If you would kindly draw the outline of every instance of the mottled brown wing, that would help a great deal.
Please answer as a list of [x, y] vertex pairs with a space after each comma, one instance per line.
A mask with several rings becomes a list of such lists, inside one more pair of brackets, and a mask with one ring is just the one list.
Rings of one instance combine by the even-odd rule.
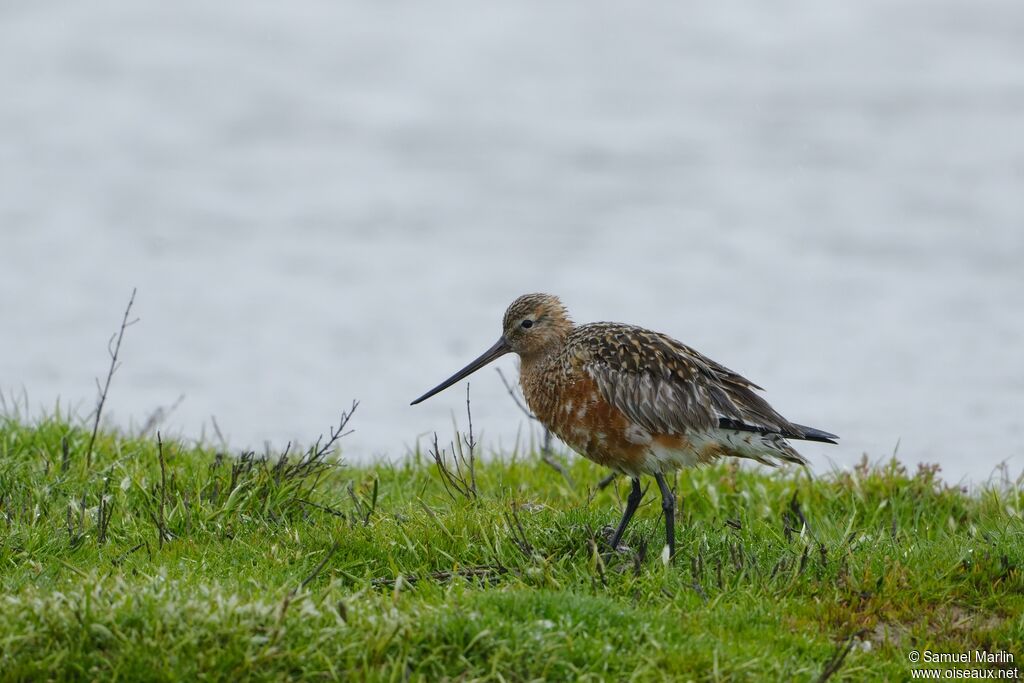
[[636, 423], [653, 433], [676, 433], [701, 432], [722, 427], [798, 436], [800, 432], [755, 392], [757, 385], [668, 336], [633, 326], [610, 323], [596, 323], [579, 327], [573, 334], [579, 334], [580, 364], [595, 381], [603, 396]]

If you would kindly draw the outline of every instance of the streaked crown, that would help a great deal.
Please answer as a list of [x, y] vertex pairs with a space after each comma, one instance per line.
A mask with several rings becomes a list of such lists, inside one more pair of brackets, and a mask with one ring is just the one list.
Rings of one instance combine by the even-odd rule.
[[503, 335], [512, 349], [521, 356], [528, 356], [558, 344], [572, 328], [573, 324], [565, 307], [557, 296], [541, 293], [533, 293], [518, 297], [507, 309], [503, 321]]

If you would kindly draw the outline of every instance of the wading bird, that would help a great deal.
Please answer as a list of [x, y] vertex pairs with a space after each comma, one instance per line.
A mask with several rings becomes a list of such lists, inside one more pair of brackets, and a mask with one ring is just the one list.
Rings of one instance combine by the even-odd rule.
[[754, 391], [762, 388], [669, 336], [635, 326], [605, 322], [575, 325], [558, 297], [541, 293], [519, 296], [504, 313], [502, 337], [480, 357], [413, 402], [415, 406], [508, 352], [520, 355], [520, 383], [528, 406], [545, 426], [581, 455], [630, 477], [632, 487], [623, 514], [610, 543], [615, 550], [642, 497], [640, 475], [653, 475], [661, 492], [670, 558], [675, 555], [675, 498], [664, 477], [667, 472], [714, 461], [725, 456], [752, 459], [771, 466], [781, 461], [803, 464], [807, 461], [787, 443], [787, 439], [836, 443], [837, 435], [787, 421]]

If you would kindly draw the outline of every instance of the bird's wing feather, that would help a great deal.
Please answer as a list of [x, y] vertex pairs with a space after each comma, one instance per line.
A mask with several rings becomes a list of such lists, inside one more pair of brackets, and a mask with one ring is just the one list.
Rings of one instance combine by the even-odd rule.
[[727, 425], [765, 433], [773, 433], [800, 438], [800, 430], [772, 409], [766, 401], [754, 392], [759, 386], [666, 335], [631, 326], [596, 322], [588, 332], [579, 359], [583, 368], [596, 383], [603, 397], [637, 424], [654, 433], [685, 433], [700, 432]]

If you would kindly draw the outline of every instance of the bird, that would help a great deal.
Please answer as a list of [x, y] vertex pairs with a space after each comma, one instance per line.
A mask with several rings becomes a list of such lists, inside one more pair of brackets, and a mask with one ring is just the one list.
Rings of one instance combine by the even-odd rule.
[[763, 388], [666, 334], [628, 324], [604, 322], [575, 325], [562, 301], [552, 294], [535, 293], [518, 296], [504, 312], [501, 337], [488, 350], [446, 380], [410, 403], [415, 406], [510, 352], [520, 358], [520, 384], [526, 403], [541, 423], [577, 453], [630, 478], [631, 488], [623, 513], [609, 543], [615, 552], [643, 496], [641, 476], [653, 476], [661, 493], [669, 558], [675, 558], [675, 497], [664, 476], [677, 470], [711, 463], [725, 457], [746, 458], [771, 466], [783, 463], [806, 465], [807, 461], [788, 442], [792, 440], [836, 444], [838, 435], [787, 420], [756, 392]]

